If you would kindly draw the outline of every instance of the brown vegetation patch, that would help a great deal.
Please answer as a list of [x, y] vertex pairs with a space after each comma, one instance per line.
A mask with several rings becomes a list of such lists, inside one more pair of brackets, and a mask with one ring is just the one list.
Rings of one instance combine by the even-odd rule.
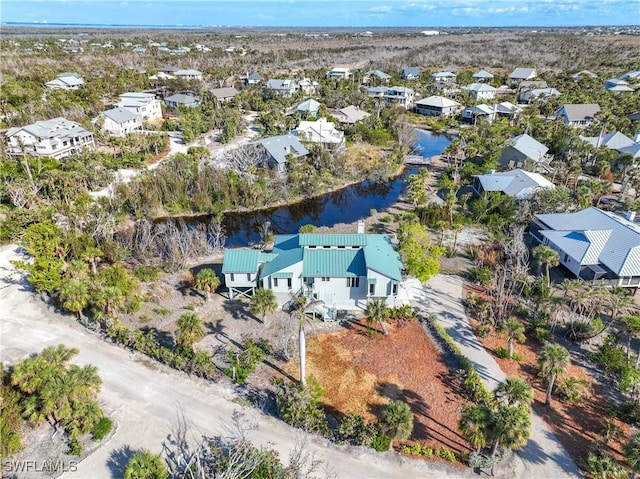
[[402, 327], [388, 325], [389, 333], [386, 337], [377, 331], [370, 332], [362, 319], [352, 323], [348, 329], [311, 338], [308, 343], [308, 357], [307, 374], [315, 376], [325, 390], [324, 400], [330, 411], [342, 414], [353, 412], [363, 415], [370, 421], [375, 420], [380, 408], [392, 399], [399, 399], [408, 403], [414, 414], [414, 428], [408, 442], [419, 442], [429, 447], [444, 447], [459, 452], [469, 452], [470, 448], [459, 432], [458, 423], [465, 401], [461, 396], [453, 373], [445, 363], [442, 354], [433, 343], [419, 323], [414, 322]]
[[559, 398], [556, 391], [552, 397], [551, 407], [545, 406], [546, 382], [538, 376], [537, 357], [543, 345], [538, 341], [528, 338], [526, 342], [515, 346], [515, 352], [523, 356], [522, 361], [504, 359], [495, 355], [496, 348], [507, 346], [507, 339], [493, 331], [488, 337], [479, 339], [487, 350], [493, 354], [500, 367], [508, 377], [523, 377], [534, 389], [534, 409], [542, 418], [578, 465], [583, 468], [588, 454], [596, 444], [604, 442], [601, 432], [606, 421], [612, 421], [622, 432], [619, 437], [610, 439], [604, 451], [612, 455], [619, 461], [625, 463], [621, 446], [631, 434], [630, 426], [617, 419], [611, 419], [607, 412], [608, 405], [603, 399], [602, 386], [594, 381], [582, 367], [572, 364], [564, 377], [572, 377], [588, 380], [591, 386], [582, 404], [572, 404]]

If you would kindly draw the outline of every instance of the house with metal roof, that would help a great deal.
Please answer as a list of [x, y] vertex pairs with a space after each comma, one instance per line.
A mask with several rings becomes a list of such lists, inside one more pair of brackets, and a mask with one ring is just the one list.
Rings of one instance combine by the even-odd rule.
[[351, 72], [349, 68], [345, 67], [334, 67], [334, 68], [326, 73], [326, 78], [348, 79], [351, 77]]
[[69, 73], [67, 72], [59, 74], [54, 80], [49, 81], [45, 83], [45, 87], [52, 89], [77, 90], [85, 85], [84, 80], [78, 75], [74, 73]]
[[489, 72], [484, 70], [479, 70], [481, 71], [475, 72], [471, 77], [480, 82], [485, 82], [490, 80], [494, 78], [493, 74]]
[[188, 81], [201, 81], [203, 78], [203, 72], [193, 69], [179, 69], [172, 73], [176, 78]]
[[615, 132], [611, 132], [607, 134], [593, 137], [579, 136], [579, 138], [587, 142], [595, 148], [606, 147], [604, 148], [613, 149], [619, 151], [624, 148], [632, 146], [636, 143], [633, 140], [622, 133], [617, 131]]
[[368, 112], [361, 110], [358, 106], [351, 105], [344, 108], [338, 110], [332, 111], [332, 115], [341, 123], [348, 124], [354, 124], [365, 119], [372, 115]]
[[415, 103], [415, 112], [420, 114], [433, 116], [450, 115], [459, 111], [462, 105], [456, 101], [440, 96], [432, 96], [420, 100]]
[[461, 89], [467, 91], [471, 97], [478, 101], [483, 100], [492, 100], [495, 96], [496, 88], [490, 85], [483, 83], [473, 83], [469, 85], [463, 86], [462, 85]]
[[520, 83], [521, 81], [530, 80], [537, 77], [537, 73], [535, 68], [530, 68], [518, 67], [513, 70], [509, 76], [509, 80], [513, 83]]
[[385, 104], [392, 106], [400, 106], [405, 109], [409, 109], [413, 104], [415, 93], [415, 91], [411, 88], [400, 86], [392, 86], [394, 87], [387, 88], [384, 93], [384, 98]]
[[640, 284], [640, 227], [634, 223], [635, 213], [630, 212], [623, 218], [613, 213], [591, 207], [584, 210], [572, 213], [546, 214], [536, 214], [530, 226], [530, 233], [538, 242], [549, 246], [558, 252], [560, 263], [580, 279], [588, 281], [596, 281], [616, 286], [637, 288]]
[[189, 107], [189, 108], [198, 106], [200, 103], [200, 99], [190, 94], [183, 94], [175, 94], [165, 98], [164, 101], [165, 105], [169, 108], [176, 109], [180, 107]]
[[249, 296], [257, 287], [273, 290], [279, 304], [284, 305], [294, 297], [301, 296], [321, 301], [325, 307], [334, 311], [340, 309], [363, 309], [370, 299], [382, 299], [390, 306], [395, 306], [402, 275], [402, 265], [399, 254], [393, 249], [390, 239], [385, 235], [364, 233], [364, 223], [360, 222], [358, 234], [316, 234], [276, 235], [272, 252], [266, 253], [252, 249], [230, 249], [225, 252], [222, 271], [230, 298], [240, 295]]
[[298, 85], [295, 80], [283, 79], [270, 79], [265, 86], [265, 89], [270, 93], [276, 96], [289, 97], [293, 95], [298, 89]]
[[432, 79], [435, 84], [442, 83], [452, 83], [456, 81], [457, 75], [454, 73], [447, 71], [437, 72], [432, 74]]
[[298, 81], [298, 87], [303, 93], [308, 94], [315, 94], [320, 84], [316, 81], [308, 78], [304, 78]]
[[520, 168], [529, 163], [538, 163], [543, 159], [548, 150], [548, 148], [527, 134], [521, 134], [507, 141], [503, 146], [504, 148], [498, 162], [500, 166], [510, 168]]
[[628, 82], [624, 80], [616, 78], [612, 78], [607, 80], [604, 86], [608, 91], [616, 93], [627, 92], [631, 92], [636, 91], [630, 87]]
[[275, 136], [258, 140], [247, 145], [248, 148], [255, 148], [261, 158], [258, 164], [264, 167], [268, 167], [276, 171], [280, 174], [284, 174], [287, 162], [289, 157], [296, 157], [306, 156], [309, 152], [300, 142], [296, 136], [290, 134]]
[[242, 79], [245, 85], [249, 86], [253, 85], [257, 85], [261, 83], [262, 81], [262, 76], [256, 71], [252, 71], [254, 72], [249, 73], [243, 78]]
[[140, 117], [142, 121], [151, 121], [162, 118], [162, 104], [160, 100], [156, 98], [154, 94], [139, 92], [127, 92], [120, 95], [120, 101], [116, 106], [126, 109]]
[[380, 70], [371, 70], [364, 73], [360, 84], [367, 86], [373, 84], [377, 80], [381, 82], [387, 82], [392, 76]]
[[375, 87], [368, 87], [367, 89], [367, 93], [368, 97], [373, 98], [383, 98], [389, 87], [383, 86], [377, 86]]
[[7, 155], [17, 157], [25, 155], [36, 157], [50, 157], [59, 159], [80, 153], [84, 150], [95, 148], [94, 138], [92, 133], [88, 131], [79, 124], [62, 117], [58, 117], [50, 120], [40, 121], [25, 126], [9, 128], [6, 133], [7, 145], [5, 151]]
[[296, 111], [304, 117], [316, 117], [321, 105], [319, 102], [313, 99], [308, 99], [297, 106]]
[[627, 72], [619, 77], [621, 80], [630, 81], [640, 81], [640, 70], [633, 70], [628, 72]]
[[404, 69], [403, 67], [401, 74], [401, 78], [404, 80], [414, 80], [419, 78], [421, 71], [419, 67], [405, 67]]
[[583, 70], [578, 72], [571, 75], [574, 80], [579, 80], [582, 78], [591, 78], [595, 79], [598, 78], [598, 75], [588, 70]]
[[556, 96], [560, 96], [560, 92], [554, 88], [537, 88], [532, 90], [528, 90], [524, 92], [520, 96], [520, 101], [526, 103], [531, 103], [538, 99], [547, 99]]
[[566, 125], [579, 128], [586, 128], [592, 124], [596, 115], [600, 112], [600, 108], [598, 104], [565, 104], [555, 111], [555, 115], [559, 116], [564, 122]]
[[235, 87], [223, 87], [219, 88], [210, 89], [208, 92], [210, 96], [215, 102], [218, 106], [224, 103], [231, 103], [235, 97], [239, 92]]
[[481, 118], [490, 122], [494, 120], [496, 115], [495, 107], [485, 104], [479, 104], [466, 107], [463, 111], [462, 116], [462, 120], [468, 123], [475, 124]]
[[142, 121], [139, 116], [124, 108], [120, 107], [118, 107], [102, 112], [100, 115], [102, 122], [101, 128], [112, 136], [121, 137], [142, 128]]
[[515, 198], [519, 200], [523, 200], [528, 198], [541, 189], [550, 188], [555, 188], [555, 185], [538, 173], [534, 173], [519, 169], [502, 172], [496, 172], [492, 171], [487, 174], [481, 175], [474, 175], [473, 186], [473, 190], [478, 196], [485, 192], [499, 192]]
[[318, 143], [333, 149], [338, 149], [344, 145], [344, 132], [336, 129], [335, 124], [326, 120], [326, 118], [320, 118], [315, 121], [301, 121], [294, 133], [300, 140], [314, 143]]

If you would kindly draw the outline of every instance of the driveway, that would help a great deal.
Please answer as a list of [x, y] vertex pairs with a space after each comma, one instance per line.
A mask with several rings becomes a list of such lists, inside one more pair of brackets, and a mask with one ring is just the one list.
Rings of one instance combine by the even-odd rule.
[[[241, 406], [233, 391], [223, 385], [192, 378], [114, 345], [87, 331], [70, 316], [56, 314], [46, 307], [34, 294], [27, 290], [8, 260], [19, 257], [15, 245], [0, 248], [0, 278], [6, 278], [0, 285], [0, 359], [5, 362], [21, 359], [46, 347], [62, 343], [81, 351], [74, 361], [79, 364], [95, 364], [104, 383], [99, 398], [118, 426], [113, 437], [79, 464], [77, 472], [65, 474], [69, 479], [122, 477], [122, 468], [132, 452], [122, 452], [144, 448], [160, 454], [164, 440], [176, 432], [181, 417], [186, 418], [190, 429], [189, 437], [195, 442], [204, 435], [228, 435], [232, 427], [233, 411], [242, 411], [251, 423], [258, 427], [248, 432], [247, 437], [257, 444], [277, 449], [285, 462], [294, 446], [303, 438], [308, 438], [307, 450], [324, 463], [324, 468], [338, 478], [449, 478], [472, 477], [472, 472], [406, 458], [394, 453], [378, 453], [368, 449], [337, 446], [320, 437], [307, 435], [253, 408]], [[324, 472], [318, 471], [315, 476], [324, 477]]]
[[[492, 391], [507, 377], [496, 362], [477, 339], [468, 321], [463, 304], [463, 280], [458, 276], [436, 275], [424, 286], [416, 280], [409, 280], [403, 283], [403, 288], [411, 299], [413, 305], [428, 313], [436, 313], [438, 321], [454, 340], [462, 352], [473, 364], [485, 384]], [[538, 415], [533, 411], [531, 436], [526, 446], [518, 451], [513, 466], [512, 477], [532, 478], [578, 478], [582, 476], [574, 462], [554, 435]]]

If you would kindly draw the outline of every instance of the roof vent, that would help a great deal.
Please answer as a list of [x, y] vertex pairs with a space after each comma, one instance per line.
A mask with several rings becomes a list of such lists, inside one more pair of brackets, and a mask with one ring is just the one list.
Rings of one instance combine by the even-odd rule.
[[357, 224], [357, 233], [360, 234], [364, 234], [365, 232], [365, 224], [364, 220], [359, 220]]
[[629, 210], [626, 212], [625, 219], [628, 221], [632, 222], [635, 220], [636, 212], [631, 210]]

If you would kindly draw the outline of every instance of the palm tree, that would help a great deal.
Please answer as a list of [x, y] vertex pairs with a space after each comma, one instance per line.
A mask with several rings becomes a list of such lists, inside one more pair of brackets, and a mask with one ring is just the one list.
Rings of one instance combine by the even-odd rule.
[[89, 305], [89, 292], [87, 283], [76, 279], [66, 279], [61, 282], [58, 292], [61, 303], [64, 308], [76, 314], [80, 319], [81, 312]]
[[205, 334], [202, 321], [196, 313], [185, 313], [178, 318], [177, 323], [178, 330], [177, 331], [177, 343], [186, 350], [194, 348], [194, 344], [201, 340]]
[[392, 400], [383, 410], [381, 416], [381, 423], [383, 428], [390, 436], [389, 450], [393, 450], [393, 442], [397, 439], [406, 439], [410, 434], [413, 428], [413, 414], [407, 404], [401, 401]]
[[548, 385], [546, 395], [545, 404], [549, 406], [551, 402], [551, 395], [555, 380], [566, 373], [571, 363], [569, 351], [561, 345], [550, 343], [546, 343], [541, 354], [538, 359], [538, 363], [540, 367], [540, 375], [548, 381]]
[[626, 355], [628, 361], [631, 354], [631, 343], [632, 339], [640, 335], [640, 315], [631, 315], [620, 318], [620, 323], [626, 336]]
[[475, 452], [479, 453], [482, 447], [484, 447], [488, 444], [492, 412], [487, 406], [479, 404], [468, 404], [463, 411], [461, 417], [459, 424], [459, 429], [467, 441], [473, 446], [477, 448]]
[[384, 325], [384, 322], [388, 319], [389, 315], [389, 311], [386, 302], [382, 299], [374, 299], [369, 301], [366, 307], [365, 312], [365, 316], [369, 325], [377, 321], [380, 326], [382, 331], [384, 335], [389, 334]]
[[529, 407], [533, 399], [533, 388], [527, 384], [525, 380], [521, 378], [508, 378], [503, 382], [501, 383], [495, 391], [495, 395], [497, 400], [504, 403], [508, 406], [524, 406]]
[[103, 251], [99, 248], [95, 247], [90, 247], [82, 254], [82, 259], [88, 262], [91, 266], [92, 273], [95, 275], [97, 272], [97, 263], [101, 261], [103, 255], [104, 255]]
[[624, 453], [627, 460], [633, 472], [633, 479], [637, 477], [640, 472], [640, 434], [634, 434], [624, 446]]
[[628, 471], [610, 455], [602, 452], [591, 452], [587, 458], [586, 463], [591, 476], [595, 479], [619, 479], [628, 478]]
[[550, 285], [550, 268], [553, 267], [558, 266], [559, 262], [559, 256], [557, 252], [550, 247], [545, 245], [540, 245], [532, 249], [532, 253], [533, 257], [537, 260], [539, 264], [545, 266], [545, 271], [547, 280], [547, 284]]
[[291, 318], [296, 319], [299, 321], [298, 337], [300, 372], [300, 383], [304, 389], [306, 386], [306, 332], [304, 326], [308, 319], [306, 312], [315, 306], [323, 303], [319, 300], [309, 300], [304, 296], [292, 298], [291, 306], [289, 311]]
[[513, 356], [514, 348], [514, 342], [516, 341], [520, 342], [524, 341], [525, 337], [523, 333], [525, 328], [521, 321], [516, 318], [512, 317], [503, 323], [502, 328], [507, 333], [508, 345], [508, 356], [510, 360]]
[[126, 301], [126, 298], [121, 289], [115, 286], [105, 286], [96, 291], [95, 296], [95, 303], [99, 310], [109, 318], [113, 318], [116, 314], [124, 305]]
[[263, 323], [265, 322], [266, 314], [273, 312], [277, 309], [278, 305], [275, 295], [272, 290], [261, 288], [256, 290], [251, 300], [251, 313], [260, 315]]
[[124, 472], [124, 479], [165, 479], [168, 477], [168, 473], [167, 469], [159, 455], [156, 455], [147, 450], [143, 450], [136, 453], [129, 461]]
[[527, 442], [530, 435], [531, 421], [530, 410], [520, 407], [511, 407], [500, 404], [497, 408], [493, 416], [492, 429], [494, 440], [492, 455], [494, 455], [498, 452], [498, 448], [501, 447], [513, 450], [524, 446]]
[[194, 279], [193, 284], [194, 288], [198, 291], [205, 292], [206, 298], [208, 300], [210, 299], [211, 295], [220, 285], [220, 280], [213, 269], [209, 268], [202, 268], [196, 275]]

